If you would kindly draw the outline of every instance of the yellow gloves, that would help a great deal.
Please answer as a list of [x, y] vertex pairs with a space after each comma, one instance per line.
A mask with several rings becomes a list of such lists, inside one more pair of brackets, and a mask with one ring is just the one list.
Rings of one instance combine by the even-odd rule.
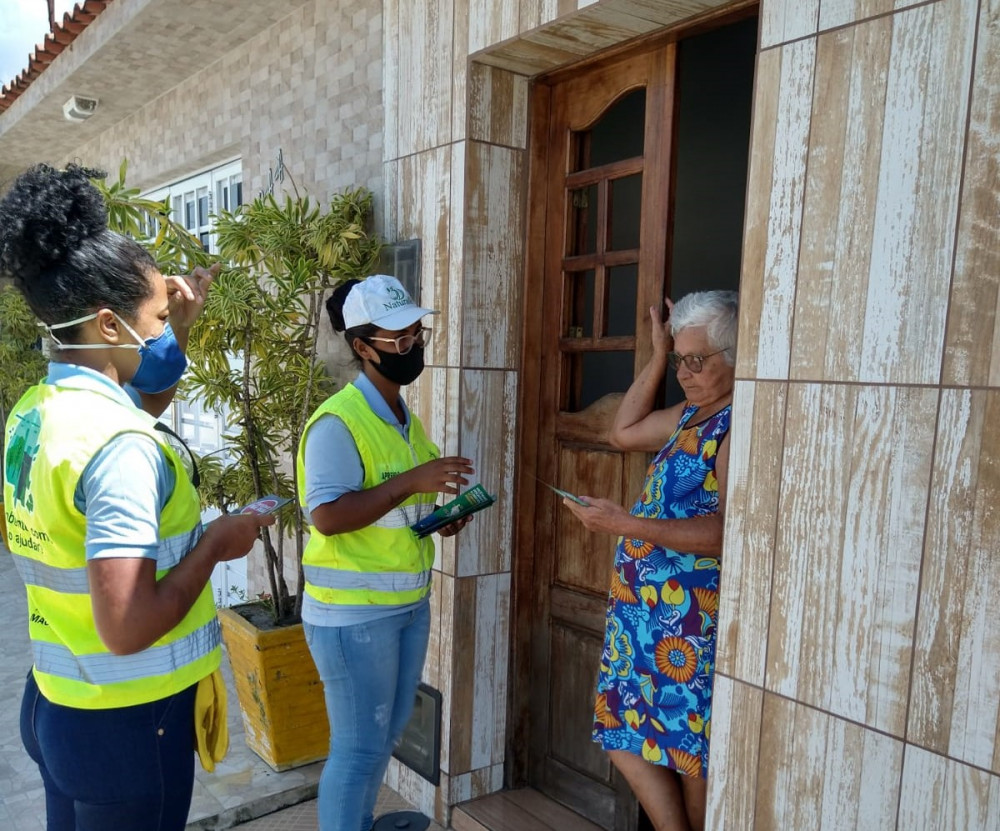
[[229, 747], [229, 738], [227, 722], [227, 694], [221, 670], [217, 669], [198, 683], [195, 701], [195, 721], [194, 726], [197, 752], [203, 768], [209, 772], [214, 771], [215, 763], [224, 759]]

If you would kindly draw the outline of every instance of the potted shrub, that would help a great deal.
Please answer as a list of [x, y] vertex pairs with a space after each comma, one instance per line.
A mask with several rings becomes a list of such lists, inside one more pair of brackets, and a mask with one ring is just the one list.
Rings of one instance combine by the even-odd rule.
[[[344, 279], [367, 277], [377, 260], [381, 243], [371, 231], [372, 193], [359, 189], [337, 194], [325, 211], [297, 193], [280, 201], [269, 194], [218, 216], [215, 229], [224, 267], [208, 296], [203, 313], [191, 331], [188, 348], [191, 368], [183, 387], [185, 396], [197, 396], [209, 407], [229, 414], [228, 461], [212, 458], [203, 465], [203, 500], [227, 511], [270, 494], [293, 498], [293, 505], [280, 511], [275, 527], [262, 529], [261, 539], [269, 591], [262, 600], [220, 610], [224, 636], [231, 661], [249, 746], [277, 771], [326, 757], [329, 735], [321, 684], [305, 643], [300, 620], [306, 523], [299, 507], [294, 455], [309, 415], [333, 390], [333, 383], [318, 355], [318, 339], [325, 323], [324, 295]], [[286, 549], [290, 546], [296, 568], [294, 595], [285, 576]]]

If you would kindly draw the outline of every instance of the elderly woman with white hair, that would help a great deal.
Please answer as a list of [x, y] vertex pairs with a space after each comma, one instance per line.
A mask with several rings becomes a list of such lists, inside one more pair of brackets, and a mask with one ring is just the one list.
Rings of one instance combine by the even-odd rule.
[[[719, 579], [728, 456], [738, 309], [736, 292], [707, 291], [689, 294], [673, 305], [668, 298], [669, 319], [662, 324], [658, 311], [651, 307], [653, 355], [621, 401], [611, 432], [611, 443], [624, 450], [655, 452], [642, 491], [630, 512], [611, 500], [584, 497], [585, 505], [563, 501], [589, 530], [618, 536], [608, 607], [606, 634], [598, 682], [593, 735], [628, 781], [657, 831], [698, 831], [704, 824]], [[673, 367], [687, 399], [665, 410], [653, 408], [667, 365]]]

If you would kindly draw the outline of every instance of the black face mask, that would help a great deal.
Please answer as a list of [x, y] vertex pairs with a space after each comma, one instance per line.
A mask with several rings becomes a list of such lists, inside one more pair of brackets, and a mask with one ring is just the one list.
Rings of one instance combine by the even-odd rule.
[[380, 363], [370, 362], [379, 373], [388, 380], [403, 386], [410, 384], [420, 375], [424, 368], [424, 348], [414, 345], [409, 352], [403, 355], [393, 352], [385, 352], [377, 349]]

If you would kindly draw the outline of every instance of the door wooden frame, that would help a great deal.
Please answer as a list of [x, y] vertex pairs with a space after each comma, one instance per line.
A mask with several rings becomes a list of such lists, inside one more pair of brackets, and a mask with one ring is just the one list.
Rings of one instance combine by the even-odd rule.
[[[661, 49], [664, 45], [745, 19], [759, 13], [759, 0], [736, 0], [729, 4], [604, 51], [534, 79], [528, 97], [528, 179], [526, 187], [526, 218], [519, 404], [518, 417], [516, 490], [513, 517], [511, 636], [505, 786], [513, 789], [528, 783], [531, 736], [531, 646], [533, 623], [538, 611], [532, 604], [536, 591], [534, 542], [538, 496], [538, 449], [533, 428], [526, 431], [526, 425], [538, 425], [541, 414], [542, 390], [541, 354], [543, 309], [541, 298], [546, 259], [547, 195], [549, 184], [549, 133], [552, 110], [552, 86], [584, 71], [589, 72], [619, 61], [624, 54], [636, 54]], [[650, 347], [648, 331], [637, 334], [636, 350], [644, 354]]]

